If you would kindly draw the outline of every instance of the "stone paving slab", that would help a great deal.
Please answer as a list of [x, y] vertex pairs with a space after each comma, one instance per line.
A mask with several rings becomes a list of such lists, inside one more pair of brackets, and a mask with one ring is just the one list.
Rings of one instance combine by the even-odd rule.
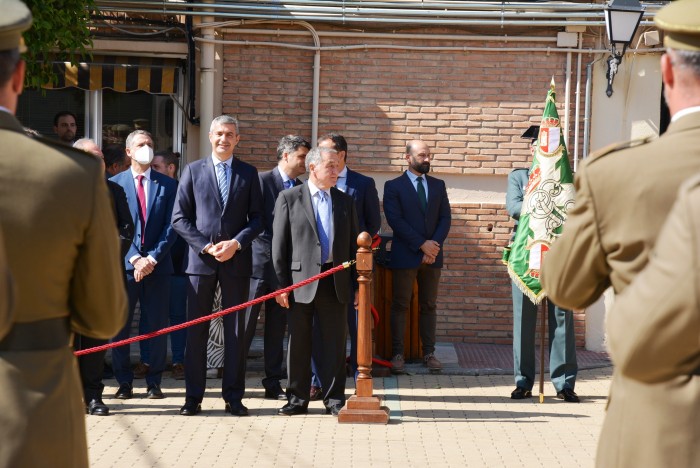
[[[545, 404], [539, 404], [537, 397], [519, 402], [508, 399], [513, 386], [511, 375], [486, 375], [416, 374], [374, 379], [375, 394], [382, 396], [391, 411], [389, 425], [338, 424], [337, 419], [324, 413], [322, 402], [311, 402], [309, 415], [291, 417], [277, 416], [276, 411], [283, 403], [264, 399], [259, 374], [249, 375], [245, 403], [252, 415], [237, 419], [224, 413], [224, 404], [220, 397], [220, 379], [208, 379], [202, 415], [184, 418], [177, 413], [184, 402], [184, 383], [167, 377], [162, 380], [167, 399], [146, 400], [144, 380], [135, 380], [135, 399], [119, 400], [111, 398], [117, 388], [115, 380], [105, 380], [105, 401], [113, 412], [109, 417], [87, 416], [90, 461], [93, 467], [346, 467], [526, 467], [593, 467], [597, 439], [602, 423], [611, 374], [611, 367], [584, 370], [579, 373], [576, 390], [583, 400], [579, 405], [556, 400], [551, 384], [547, 386]], [[348, 378], [348, 396], [353, 392], [353, 380]]]

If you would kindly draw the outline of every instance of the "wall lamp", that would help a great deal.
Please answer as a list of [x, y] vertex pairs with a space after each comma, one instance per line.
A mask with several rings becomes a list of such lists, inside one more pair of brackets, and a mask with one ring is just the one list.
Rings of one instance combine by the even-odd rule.
[[638, 0], [611, 0], [604, 8], [607, 34], [610, 43], [611, 51], [611, 56], [607, 62], [608, 66], [606, 75], [608, 82], [606, 93], [609, 98], [613, 93], [612, 84], [627, 47], [628, 47], [633, 39], [645, 10]]

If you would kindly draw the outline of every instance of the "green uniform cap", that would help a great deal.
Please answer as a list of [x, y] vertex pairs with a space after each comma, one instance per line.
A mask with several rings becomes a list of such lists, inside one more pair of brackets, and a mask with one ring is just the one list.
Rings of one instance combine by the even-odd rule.
[[32, 16], [30, 11], [24, 3], [18, 0], [0, 0], [0, 39], [0, 51], [12, 50], [18, 48], [22, 51], [24, 50], [24, 44], [22, 38], [22, 33], [28, 29], [32, 23]]
[[669, 3], [658, 12], [655, 17], [655, 22], [658, 27], [664, 31], [664, 45], [673, 49], [693, 51], [700, 51], [700, 0], [678, 0]]

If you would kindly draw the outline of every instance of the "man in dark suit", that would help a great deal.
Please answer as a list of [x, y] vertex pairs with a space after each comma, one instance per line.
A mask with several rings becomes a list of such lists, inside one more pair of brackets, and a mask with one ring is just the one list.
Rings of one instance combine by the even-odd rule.
[[[239, 140], [238, 122], [234, 117], [223, 115], [212, 120], [209, 135], [213, 154], [186, 166], [181, 177], [173, 218], [173, 226], [177, 232], [189, 245], [186, 273], [189, 279], [188, 292], [188, 321], [211, 313], [217, 284], [221, 285], [221, 307], [225, 309], [245, 302], [248, 297], [250, 276], [252, 271], [252, 242], [263, 229], [261, 190], [257, 170], [232, 155]], [[242, 403], [245, 386], [246, 354], [245, 341], [245, 313], [237, 312], [223, 317], [225, 351], [222, 391], [226, 411], [235, 416], [247, 416], [249, 411]], [[188, 327], [185, 360], [186, 402], [179, 412], [183, 415], [190, 416], [200, 413], [206, 385], [206, 354], [209, 326], [209, 322]]]
[[[153, 158], [153, 141], [151, 135], [143, 130], [136, 130], [127, 137], [126, 144], [127, 155], [131, 158], [131, 168], [109, 179], [120, 185], [126, 194], [135, 228], [134, 238], [124, 259], [129, 300], [129, 318], [124, 328], [113, 338], [115, 342], [129, 337], [136, 303], [140, 304], [141, 318], [146, 320], [148, 326], [146, 331], [151, 332], [167, 327], [170, 290], [170, 277], [173, 272], [170, 250], [176, 238], [170, 222], [174, 204], [177, 184], [174, 180], [151, 169], [150, 164]], [[147, 398], [156, 399], [165, 397], [160, 388], [162, 373], [165, 367], [167, 344], [167, 335], [150, 338], [150, 368], [146, 376]], [[120, 386], [114, 396], [119, 399], [129, 399], [133, 397], [133, 373], [130, 360], [130, 345], [125, 345], [113, 349], [112, 356], [114, 375]]]
[[[372, 237], [378, 232], [381, 226], [381, 218], [379, 200], [374, 179], [352, 170], [347, 165], [347, 141], [342, 135], [331, 133], [318, 139], [318, 146], [336, 150], [339, 157], [339, 172], [336, 187], [353, 198], [358, 216], [359, 228], [360, 232], [368, 232]], [[347, 312], [348, 330], [351, 344], [350, 353], [350, 365], [353, 373], [357, 374], [357, 312], [352, 302], [350, 301]], [[312, 382], [311, 396], [313, 401], [314, 393], [321, 394], [318, 382]], [[324, 351], [315, 346], [314, 351], [314, 360]]]
[[[335, 151], [325, 148], [314, 148], [306, 156], [306, 166], [309, 176], [308, 183], [281, 192], [276, 201], [273, 227], [272, 258], [280, 287], [286, 287], [309, 278], [340, 264], [355, 258], [358, 224], [354, 200], [335, 188], [340, 158]], [[278, 303], [286, 308], [293, 306], [288, 318], [289, 328], [287, 404], [277, 412], [288, 416], [308, 413], [311, 372], [310, 368], [312, 333], [312, 326], [315, 316], [321, 331], [323, 356], [319, 363], [319, 376], [325, 392], [323, 401], [327, 412], [336, 416], [345, 403], [345, 365], [346, 317], [347, 304], [352, 295], [351, 269], [344, 269], [336, 274], [294, 290], [291, 296], [287, 292], [276, 297]]]
[[418, 139], [408, 143], [405, 156], [409, 168], [402, 176], [386, 182], [384, 190], [384, 208], [386, 219], [393, 232], [391, 263], [393, 291], [391, 310], [392, 352], [392, 371], [398, 373], [404, 371], [404, 336], [406, 324], [406, 315], [410, 304], [414, 280], [418, 281], [418, 298], [420, 310], [419, 329], [423, 349], [424, 365], [431, 370], [439, 370], [443, 366], [435, 356], [436, 301], [443, 262], [442, 246], [449, 232], [451, 221], [451, 212], [444, 181], [429, 176], [431, 153], [426, 143]]
[[[80, 379], [71, 343], [73, 333], [104, 339], [111, 337], [122, 327], [126, 318], [126, 295], [122, 285], [118, 241], [101, 164], [95, 157], [53, 140], [28, 137], [14, 115], [24, 81], [25, 64], [21, 57], [21, 33], [30, 27], [33, 18], [26, 5], [18, 0], [3, 0], [0, 18], [0, 140], [3, 146], [0, 162], [0, 214], [7, 264], [14, 283], [11, 293], [0, 286], [0, 344], [0, 467], [60, 466], [81, 468], [89, 465]], [[4, 262], [0, 261], [3, 286], [8, 280]], [[11, 298], [13, 302], [8, 313], [5, 305]]]
[[[83, 389], [84, 400], [87, 414], [105, 416], [109, 414], [109, 409], [102, 400], [102, 394], [104, 387], [102, 380], [104, 371], [106, 350], [83, 355], [78, 358], [78, 362]], [[121, 186], [110, 180], [106, 180], [112, 199], [116, 225], [119, 233], [122, 259], [126, 255], [133, 239], [134, 227], [125, 193]], [[74, 342], [75, 350], [82, 350], [104, 345], [109, 341], [81, 335], [76, 335]], [[90, 139], [79, 139], [72, 146], [95, 155], [104, 161], [103, 153], [94, 141]], [[123, 282], [126, 286], [126, 276]]]
[[[283, 190], [301, 184], [298, 177], [305, 173], [305, 158], [312, 145], [302, 137], [295, 135], [286, 135], [280, 141], [277, 148], [278, 166], [259, 175], [263, 198], [265, 230], [253, 241], [253, 270], [250, 282], [250, 289], [248, 301], [277, 290], [277, 279], [272, 262], [271, 248], [275, 202], [279, 193]], [[262, 381], [265, 391], [265, 399], [285, 399], [286, 395], [281, 388], [280, 381], [283, 377], [282, 365], [284, 356], [283, 344], [287, 320], [286, 310], [279, 305], [274, 298], [265, 302], [264, 347], [264, 358], [265, 376]], [[257, 304], [246, 309], [246, 350], [249, 350], [255, 335], [258, 317], [262, 304]]]

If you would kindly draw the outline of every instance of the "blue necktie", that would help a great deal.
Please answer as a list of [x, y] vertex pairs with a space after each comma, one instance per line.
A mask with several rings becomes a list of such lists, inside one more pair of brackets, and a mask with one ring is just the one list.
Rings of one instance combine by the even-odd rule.
[[228, 198], [229, 192], [229, 183], [227, 175], [228, 167], [225, 163], [221, 162], [216, 165], [217, 171], [217, 180], [220, 194], [223, 206], [225, 206]]
[[324, 264], [327, 262], [329, 255], [329, 237], [328, 237], [330, 226], [330, 204], [324, 191], [317, 192], [319, 197], [317, 205], [317, 226], [321, 248], [321, 263]]
[[421, 209], [425, 214], [427, 207], [427, 199], [425, 189], [423, 185], [423, 178], [418, 176], [417, 181], [417, 192], [420, 205]]
[[294, 184], [293, 180], [289, 179], [285, 181], [284, 182], [284, 188], [287, 189], [292, 188]]

